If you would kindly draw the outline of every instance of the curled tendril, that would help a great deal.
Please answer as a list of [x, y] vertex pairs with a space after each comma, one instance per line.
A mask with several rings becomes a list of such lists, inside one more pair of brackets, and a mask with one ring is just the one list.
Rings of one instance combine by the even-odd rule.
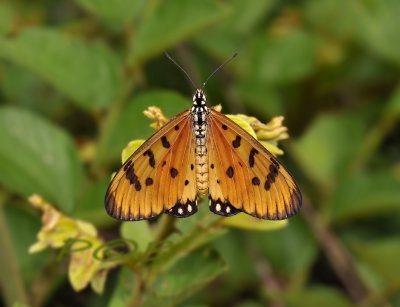
[[[93, 253], [93, 257], [98, 260], [104, 262], [122, 262], [126, 260], [131, 258], [138, 253], [138, 247], [137, 243], [133, 240], [127, 239], [118, 239], [109, 241], [101, 245], [95, 249]], [[119, 252], [117, 248], [127, 248], [129, 252]]]
[[[89, 249], [93, 246], [92, 242], [88, 240], [79, 238], [70, 238], [66, 240], [65, 239], [65, 243], [56, 259], [61, 262], [62, 258], [64, 258], [65, 255], [83, 251]], [[80, 244], [84, 242], [83, 246], [81, 246], [75, 247], [75, 244]]]

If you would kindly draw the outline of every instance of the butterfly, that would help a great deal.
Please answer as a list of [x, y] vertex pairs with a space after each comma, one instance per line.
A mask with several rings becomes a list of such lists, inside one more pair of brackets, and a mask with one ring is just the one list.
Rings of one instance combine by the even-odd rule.
[[206, 95], [202, 89], [197, 89], [194, 94], [192, 108], [181, 113], [171, 120], [152, 136], [127, 159], [111, 181], [105, 197], [106, 210], [112, 217], [123, 220], [138, 220], [147, 219], [165, 213], [178, 217], [189, 217], [198, 211], [197, 197], [209, 195], [209, 208], [213, 213], [223, 216], [230, 216], [243, 212], [262, 219], [285, 219], [293, 215], [300, 209], [302, 200], [301, 192], [291, 175], [265, 147], [238, 125], [220, 112], [206, 106]]
[[[116, 173], [107, 190], [105, 198], [105, 207], [108, 214], [117, 219], [134, 221], [151, 218], [164, 213], [181, 218], [191, 216], [198, 211], [197, 197], [209, 196], [209, 210], [216, 214], [227, 217], [243, 212], [261, 219], [279, 220], [288, 218], [298, 212], [302, 203], [302, 195], [294, 179], [279, 161], [257, 140], [233, 121], [215, 109], [206, 107], [207, 98], [203, 89], [209, 78], [228, 61], [226, 61], [211, 74], [203, 84], [203, 88], [197, 88], [193, 95], [193, 107], [177, 115], [154, 134], [131, 155]], [[185, 71], [167, 55], [189, 78]]]

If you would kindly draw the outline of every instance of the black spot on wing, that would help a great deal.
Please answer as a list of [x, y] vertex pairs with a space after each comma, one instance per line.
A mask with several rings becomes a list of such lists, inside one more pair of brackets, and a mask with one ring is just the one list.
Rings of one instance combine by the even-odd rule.
[[147, 186], [149, 186], [153, 184], [153, 179], [149, 177], [145, 180], [146, 187]]
[[135, 173], [134, 166], [133, 162], [132, 164], [129, 164], [128, 167], [124, 168], [125, 173], [125, 177], [129, 180], [130, 184], [135, 184], [137, 182], [138, 178], [136, 174]]
[[178, 170], [177, 169], [172, 167], [170, 170], [170, 174], [172, 178], [175, 178], [178, 174]]
[[235, 149], [236, 148], [240, 147], [241, 138], [240, 136], [236, 136], [236, 139], [232, 141], [232, 145]]
[[210, 195], [209, 200], [209, 210], [214, 213], [218, 215], [220, 215], [226, 217], [232, 216], [237, 214], [242, 211], [238, 209], [237, 209], [228, 201], [223, 202], [220, 199], [214, 200]]
[[254, 166], [255, 160], [254, 158], [257, 153], [258, 155], [258, 150], [257, 150], [254, 148], [252, 148], [249, 155], [249, 166], [252, 167]]
[[185, 183], [185, 186], [189, 184], [189, 180], [185, 180], [184, 185]]
[[253, 177], [252, 180], [252, 184], [255, 185], [260, 185], [260, 179], [257, 177]]
[[277, 175], [278, 177], [279, 172], [278, 167], [279, 169], [279, 165], [271, 164], [269, 167], [269, 172], [266, 179], [264, 186], [265, 190], [268, 191], [273, 183], [275, 182]]
[[222, 128], [223, 130], [227, 130], [229, 128], [224, 124], [222, 124]]
[[162, 146], [165, 148], [170, 148], [170, 144], [166, 136], [164, 136], [161, 138]]
[[232, 178], [234, 174], [234, 170], [232, 166], [228, 167], [228, 168], [226, 172], [227, 176], [230, 178]]
[[269, 166], [269, 170], [271, 173], [278, 174], [279, 164], [272, 164]]
[[177, 125], [173, 128], [176, 130], [179, 130], [179, 125]]
[[196, 199], [194, 200], [189, 200], [185, 203], [182, 203], [179, 201], [171, 208], [165, 211], [167, 214], [180, 218], [188, 217], [194, 214], [198, 211], [197, 201]]
[[146, 150], [143, 155], [146, 156], [146, 154], [149, 158], [149, 165], [153, 168], [155, 168], [155, 160], [154, 155], [152, 151], [153, 150], [148, 149], [150, 150]]
[[123, 170], [125, 171], [131, 166], [132, 162], [132, 160], [128, 160], [125, 164]]
[[190, 167], [191, 169], [192, 171], [194, 169], [194, 165], [192, 163]]

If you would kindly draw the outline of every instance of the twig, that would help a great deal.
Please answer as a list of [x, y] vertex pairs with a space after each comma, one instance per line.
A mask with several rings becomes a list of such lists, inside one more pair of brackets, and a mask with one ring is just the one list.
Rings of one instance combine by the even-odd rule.
[[321, 220], [318, 214], [312, 207], [308, 201], [303, 201], [302, 215], [303, 215], [318, 242], [322, 248], [333, 269], [345, 287], [348, 293], [354, 302], [359, 303], [367, 298], [369, 291], [360, 278], [355, 268], [353, 260], [350, 255], [342, 244], [330, 230]]
[[[283, 290], [283, 286], [275, 276], [271, 268], [270, 264], [266, 258], [262, 256], [257, 245], [252, 240], [250, 246], [251, 255], [254, 263], [256, 272], [259, 276], [262, 281], [264, 288], [267, 293], [281, 293]], [[284, 306], [282, 303], [270, 297], [270, 303], [269, 301], [271, 307], [280, 307]]]

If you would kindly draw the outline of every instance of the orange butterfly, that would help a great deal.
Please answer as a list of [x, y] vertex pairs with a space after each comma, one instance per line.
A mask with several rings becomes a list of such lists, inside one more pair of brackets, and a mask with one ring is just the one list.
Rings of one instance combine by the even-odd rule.
[[147, 219], [165, 213], [178, 217], [189, 217], [198, 211], [197, 196], [209, 195], [209, 208], [213, 213], [223, 216], [230, 216], [243, 212], [262, 219], [286, 219], [299, 211], [302, 201], [301, 191], [289, 173], [265, 147], [238, 125], [224, 115], [212, 108], [206, 107], [206, 96], [203, 89], [196, 89], [193, 98], [193, 107], [181, 113], [171, 120], [152, 136], [129, 157], [116, 174], [109, 185], [105, 199], [106, 210], [112, 217], [123, 220], [138, 220]]

